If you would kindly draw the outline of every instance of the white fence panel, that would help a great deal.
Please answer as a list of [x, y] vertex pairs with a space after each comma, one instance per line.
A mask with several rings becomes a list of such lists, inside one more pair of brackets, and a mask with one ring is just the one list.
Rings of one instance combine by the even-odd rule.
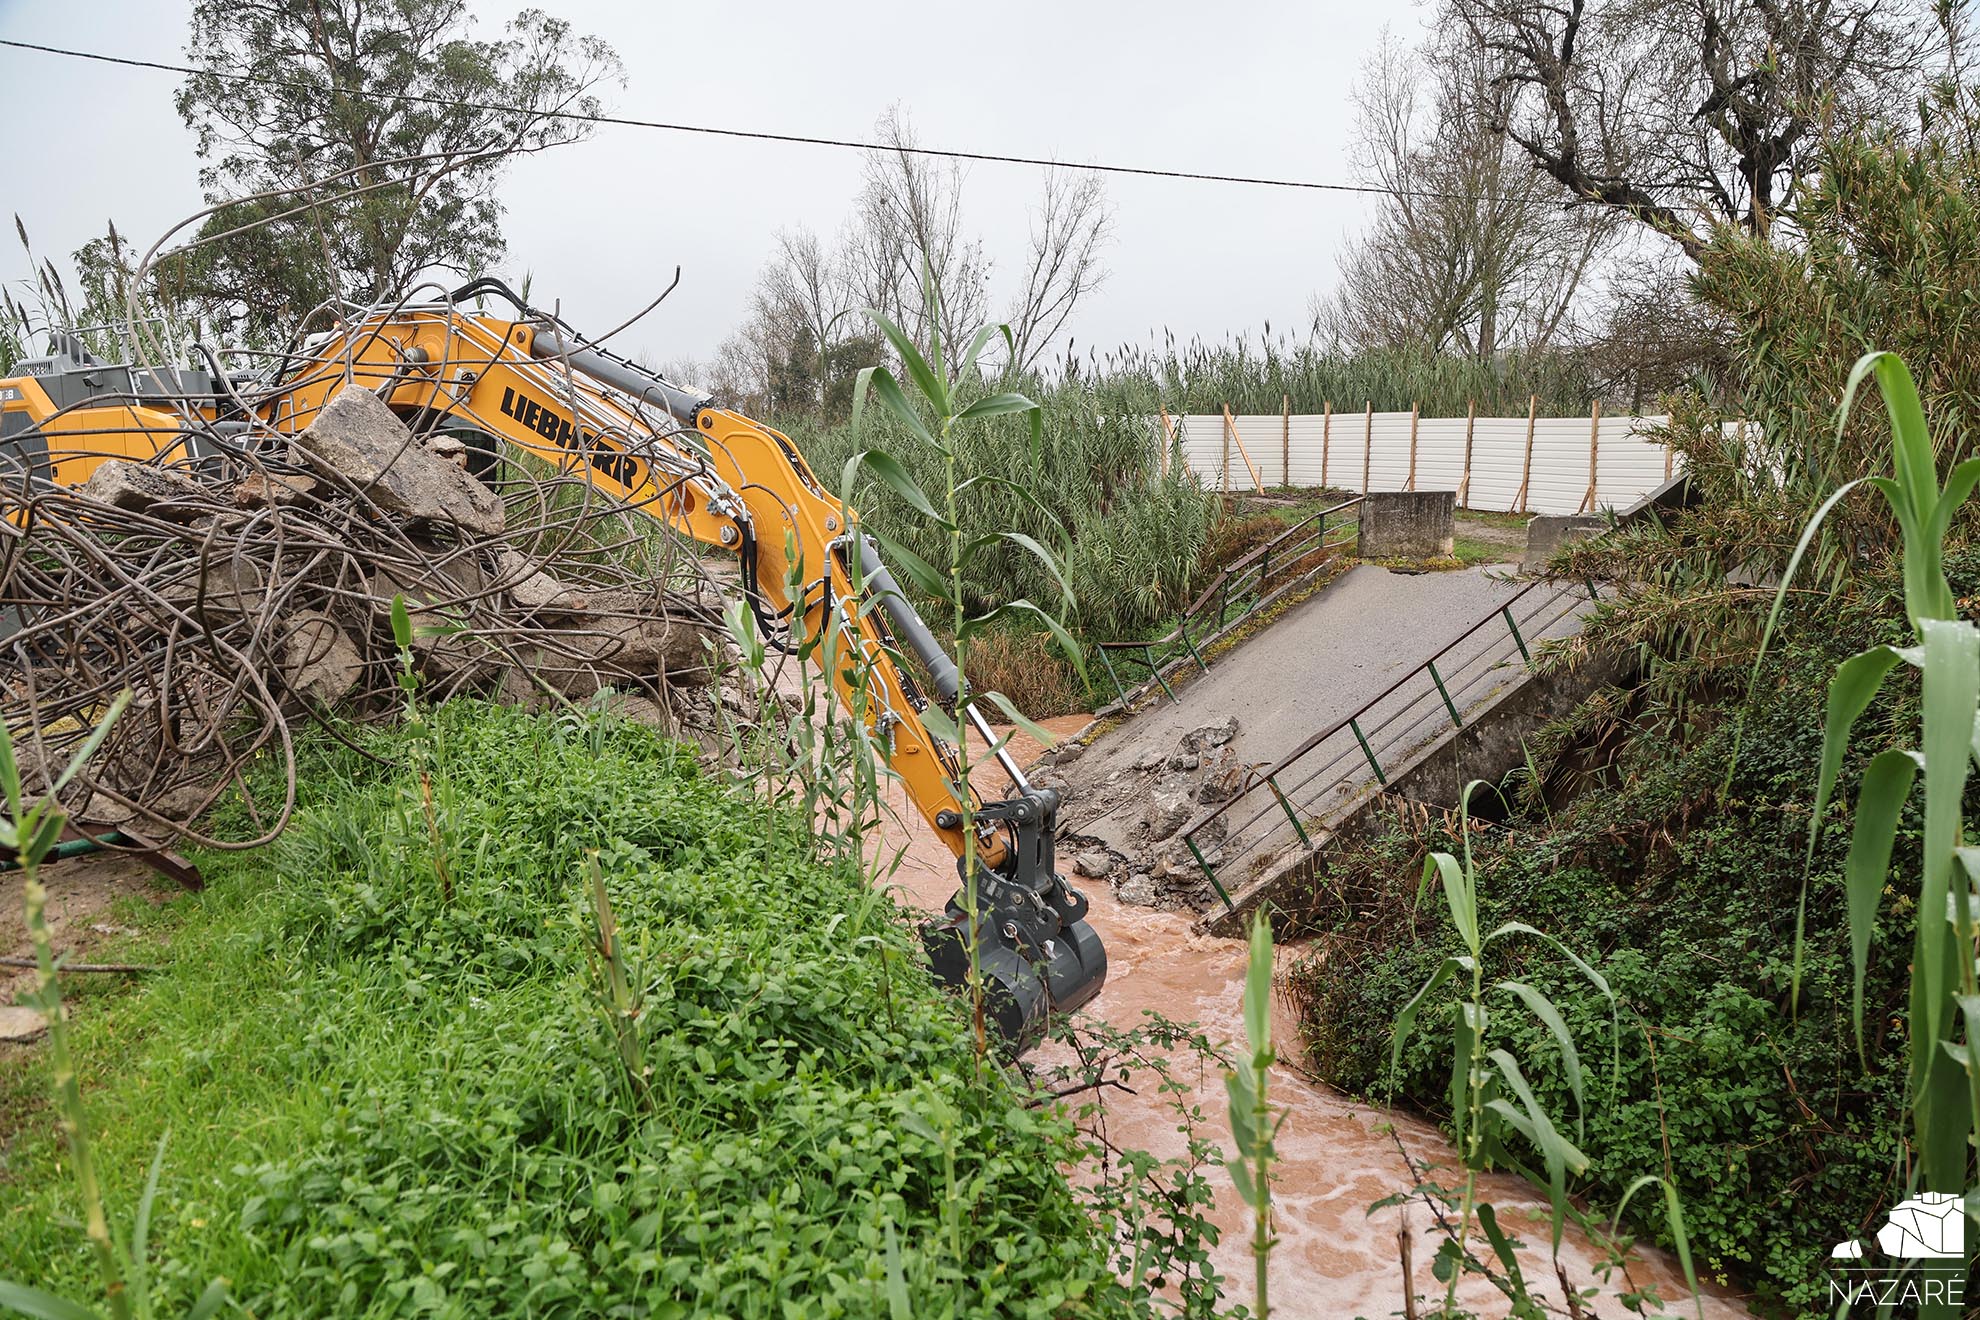
[[1412, 482], [1412, 415], [1407, 412], [1336, 412], [1329, 415], [1233, 415], [1227, 424], [1224, 413], [1170, 416], [1170, 425], [1188, 469], [1210, 490], [1252, 491], [1260, 486], [1330, 487], [1349, 491], [1456, 490], [1469, 479], [1464, 503], [1473, 509], [1570, 514], [1591, 509], [1628, 507], [1651, 492], [1677, 468], [1657, 434], [1667, 417], [1601, 417], [1598, 430], [1592, 418], [1414, 418], [1414, 477]]

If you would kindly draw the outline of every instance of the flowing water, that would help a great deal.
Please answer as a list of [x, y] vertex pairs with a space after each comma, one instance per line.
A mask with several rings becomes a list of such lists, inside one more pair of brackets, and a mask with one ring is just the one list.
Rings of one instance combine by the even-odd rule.
[[[1453, 1153], [1440, 1131], [1418, 1119], [1357, 1102], [1301, 1073], [1293, 1061], [1274, 1070], [1270, 1098], [1290, 1111], [1278, 1143], [1275, 1225], [1280, 1240], [1270, 1262], [1273, 1312], [1288, 1319], [1402, 1315], [1404, 1291], [1398, 1230], [1411, 1234], [1415, 1292], [1442, 1297], [1429, 1268], [1441, 1236], [1424, 1201], [1369, 1214], [1370, 1205], [1415, 1183], [1410, 1165], [1453, 1164]], [[1218, 1044], [1242, 1040], [1241, 1006], [1246, 954], [1243, 942], [1195, 934], [1188, 914], [1121, 905], [1096, 881], [1089, 920], [1106, 943], [1110, 962], [1106, 988], [1084, 1013], [1130, 1029], [1151, 1009], [1175, 1021], [1194, 1021]], [[1484, 1196], [1498, 1207], [1502, 1225], [1529, 1245], [1522, 1257], [1527, 1279], [1561, 1316], [1568, 1314], [1549, 1254], [1545, 1202], [1514, 1178], [1489, 1178]], [[954, 859], [895, 789], [895, 805], [906, 851], [893, 881], [915, 907], [938, 911], [957, 884]], [[1167, 1157], [1184, 1154], [1173, 1102], [1143, 1087], [1140, 1094], [1106, 1093], [1108, 1135], [1115, 1144]], [[1222, 1169], [1211, 1169], [1222, 1241], [1211, 1253], [1232, 1301], [1249, 1301], [1252, 1275], [1247, 1212]], [[1655, 1286], [1667, 1301], [1685, 1296], [1682, 1276], [1673, 1260], [1645, 1251], [1630, 1263], [1629, 1283]], [[1210, 1121], [1205, 1131], [1230, 1151], [1223, 1080], [1212, 1072], [1199, 1078], [1190, 1096]], [[1594, 1285], [1597, 1252], [1570, 1227], [1560, 1258], [1576, 1289]], [[1489, 1284], [1470, 1279], [1460, 1299], [1481, 1316], [1505, 1315], [1506, 1302]], [[1709, 1289], [1701, 1309], [1712, 1320], [1748, 1314], [1730, 1293]], [[1294, 1055], [1295, 1027], [1290, 1012], [1275, 1003], [1274, 1032], [1281, 1056]], [[1055, 734], [1075, 732], [1086, 717], [1072, 716], [1044, 722]], [[1597, 1298], [1592, 1315], [1622, 1316], [1621, 1304]], [[1013, 746], [1021, 761], [1038, 749], [1020, 734]], [[1697, 1315], [1689, 1305], [1672, 1305], [1672, 1314]], [[1195, 1068], [1178, 1068], [1182, 1081], [1195, 1077]]]

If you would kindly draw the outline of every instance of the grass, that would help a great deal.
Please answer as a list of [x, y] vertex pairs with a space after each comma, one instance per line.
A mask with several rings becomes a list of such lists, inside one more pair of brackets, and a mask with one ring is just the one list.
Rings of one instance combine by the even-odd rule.
[[[1103, 1241], [1058, 1171], [1075, 1151], [1063, 1121], [1027, 1108], [999, 1069], [977, 1081], [966, 1022], [923, 972], [912, 938], [856, 867], [810, 861], [802, 824], [699, 777], [688, 754], [638, 726], [453, 703], [432, 714], [440, 850], [433, 847], [408, 758], [410, 733], [364, 734], [384, 767], [323, 743], [308, 751], [302, 812], [280, 841], [257, 854], [201, 856], [210, 888], [126, 916], [141, 932], [126, 952], [170, 965], [140, 988], [83, 987], [74, 1028], [111, 1205], [131, 1205], [161, 1130], [174, 1132], [151, 1229], [160, 1301], [181, 1304], [217, 1275], [251, 1315], [809, 1315], [877, 1313], [892, 1285], [933, 1314], [1091, 1315], [1123, 1310]], [[51, 1114], [23, 1105], [0, 1185], [0, 1274], [76, 1296], [91, 1295], [91, 1269]], [[584, 858], [595, 847], [631, 975], [644, 1084], [631, 1085], [594, 985]], [[0, 1058], [0, 1096], [27, 1101], [46, 1081], [36, 1054]]]

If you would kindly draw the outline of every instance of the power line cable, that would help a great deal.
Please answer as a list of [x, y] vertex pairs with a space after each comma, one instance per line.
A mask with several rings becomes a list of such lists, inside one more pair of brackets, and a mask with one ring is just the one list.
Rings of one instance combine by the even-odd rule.
[[[346, 94], [366, 99], [459, 108], [584, 123], [873, 152], [896, 152], [949, 160], [1039, 166], [1107, 174], [1377, 196], [1402, 196], [1476, 202], [1517, 202], [1521, 199], [1491, 194], [1425, 189], [1396, 189], [1376, 186], [1058, 160], [1020, 155], [898, 145], [857, 140], [671, 122], [612, 115], [538, 109], [498, 103], [456, 100], [406, 93], [367, 91]], [[113, 65], [303, 91], [322, 91], [318, 85], [304, 81], [222, 71], [0, 38], [0, 46]]]

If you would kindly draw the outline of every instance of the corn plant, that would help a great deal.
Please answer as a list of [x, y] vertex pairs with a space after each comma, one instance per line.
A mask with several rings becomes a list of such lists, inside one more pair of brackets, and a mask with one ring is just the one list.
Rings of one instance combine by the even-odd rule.
[[[97, 1320], [100, 1313], [114, 1320], [148, 1320], [156, 1313], [150, 1293], [148, 1246], [149, 1224], [170, 1131], [161, 1136], [126, 1241], [118, 1241], [112, 1233], [93, 1150], [92, 1138], [58, 982], [59, 968], [45, 914], [47, 890], [40, 880], [40, 868], [58, 842], [68, 817], [56, 798], [82, 768], [132, 698], [128, 689], [114, 701], [44, 799], [26, 802], [9, 730], [0, 724], [0, 793], [4, 793], [6, 813], [0, 820], [0, 848], [11, 852], [23, 874], [24, 914], [37, 964], [33, 1002], [47, 1023], [49, 1058], [56, 1104], [84, 1210], [84, 1228], [103, 1284], [105, 1309], [102, 1313], [35, 1287], [0, 1280], [0, 1309], [41, 1320]], [[188, 1320], [204, 1320], [217, 1312], [226, 1299], [225, 1281], [215, 1279], [187, 1313]]]
[[[938, 533], [939, 566], [875, 529], [867, 529], [927, 598], [940, 602], [953, 634], [958, 687], [950, 711], [932, 702], [922, 713], [923, 721], [956, 749], [957, 774], [952, 787], [959, 806], [965, 910], [978, 911], [978, 870], [969, 727], [971, 712], [989, 706], [1049, 746], [1053, 740], [1000, 691], [971, 689], [968, 661], [971, 640], [1005, 620], [1023, 617], [1042, 624], [1077, 665], [1082, 651], [1058, 617], [1027, 598], [1007, 600], [988, 608], [973, 608], [971, 568], [995, 548], [1011, 546], [1039, 561], [1069, 609], [1075, 602], [1056, 556], [1032, 536], [1009, 528], [971, 534], [963, 513], [968, 502], [999, 492], [1036, 505], [1036, 498], [1015, 478], [981, 471], [965, 478], [959, 464], [959, 440], [970, 423], [1012, 414], [1029, 417], [1031, 462], [1036, 465], [1042, 443], [1042, 418], [1037, 404], [1018, 392], [991, 393], [965, 405], [958, 400], [958, 382], [975, 378], [979, 356], [998, 332], [1011, 344], [1010, 327], [992, 324], [976, 331], [952, 379], [936, 342], [925, 357], [911, 338], [886, 316], [869, 309], [868, 314], [886, 337], [933, 420], [930, 425], [886, 365], [862, 369], [855, 382], [852, 428], [858, 436], [868, 393], [877, 395], [888, 414], [940, 460], [939, 509], [899, 460], [882, 448], [864, 448], [845, 462], [842, 486], [849, 495], [862, 472], [878, 478]], [[970, 969], [968, 980], [979, 1062], [989, 1048], [976, 922], [966, 923]], [[938, 296], [933, 280], [923, 275], [929, 324], [939, 324]]]
[[1269, 1260], [1273, 1248], [1271, 1180], [1277, 1157], [1276, 1138], [1287, 1111], [1273, 1112], [1269, 1099], [1269, 1070], [1276, 1061], [1270, 1019], [1273, 967], [1273, 939], [1268, 917], [1262, 909], [1255, 913], [1250, 937], [1243, 1015], [1249, 1052], [1226, 1076], [1231, 1126], [1238, 1157], [1228, 1165], [1235, 1187], [1251, 1212], [1254, 1277], [1254, 1315], [1260, 1320], [1269, 1317]]
[[[1871, 938], [1890, 872], [1901, 815], [1923, 774], [1924, 796], [1909, 1004], [1907, 1105], [1912, 1127], [1914, 1184], [1927, 1193], [1964, 1195], [1967, 1215], [1980, 1218], [1969, 1146], [1980, 1125], [1980, 1071], [1972, 1052], [1980, 1038], [1980, 972], [1976, 972], [1976, 880], [1980, 880], [1980, 850], [1966, 846], [1962, 804], [1972, 760], [1980, 755], [1980, 628], [1961, 618], [1943, 567], [1943, 547], [1955, 515], [1980, 479], [1980, 457], [1956, 463], [1941, 484], [1933, 442], [1911, 374], [1896, 354], [1873, 352], [1859, 359], [1847, 380], [1838, 426], [1845, 425], [1858, 387], [1874, 376], [1890, 423], [1890, 473], [1852, 480], [1835, 491], [1808, 522], [1785, 573], [1765, 630], [1770, 637], [1797, 569], [1826, 517], [1857, 487], [1867, 485], [1882, 496], [1901, 531], [1903, 598], [1915, 645], [1873, 647], [1842, 662], [1831, 681], [1808, 851], [1810, 870], [1824, 812], [1834, 795], [1853, 728], [1895, 670], [1907, 665], [1921, 676], [1922, 708], [1918, 747], [1884, 749], [1871, 758], [1861, 775], [1845, 866], [1846, 906], [1854, 975], [1852, 1013], [1860, 1053], [1863, 1049], [1864, 981]], [[1807, 883], [1804, 879], [1794, 958], [1794, 986], [1798, 998], [1804, 944]]]
[[[1538, 940], [1558, 956], [1557, 967], [1573, 970], [1609, 1002], [1612, 1087], [1620, 1056], [1620, 1020], [1616, 997], [1602, 974], [1559, 941], [1525, 922], [1508, 921], [1486, 931], [1469, 831], [1468, 800], [1481, 781], [1468, 784], [1460, 802], [1461, 856], [1436, 851], [1426, 861], [1418, 893], [1419, 904], [1436, 882], [1464, 951], [1446, 957], [1397, 1016], [1390, 1065], [1395, 1070], [1421, 1010], [1437, 990], [1454, 979], [1465, 987], [1453, 1025], [1448, 1101], [1464, 1181], [1455, 1191], [1457, 1224], [1435, 1254], [1432, 1273], [1445, 1287], [1444, 1314], [1456, 1313], [1459, 1280], [1467, 1273], [1484, 1274], [1506, 1295], [1515, 1316], [1541, 1316], [1542, 1304], [1532, 1295], [1515, 1251], [1519, 1244], [1500, 1225], [1495, 1207], [1480, 1198], [1480, 1179], [1490, 1169], [1513, 1169], [1544, 1189], [1550, 1205], [1551, 1248], [1557, 1258], [1567, 1219], [1579, 1216], [1568, 1200], [1568, 1177], [1586, 1171], [1589, 1160], [1576, 1143], [1585, 1137], [1586, 1087], [1579, 1049], [1560, 1009], [1542, 989], [1527, 981], [1510, 978], [1487, 982], [1485, 960], [1494, 947], [1519, 939]], [[1534, 1062], [1492, 1045], [1492, 1028], [1500, 1013], [1525, 1009], [1552, 1037], [1575, 1111], [1572, 1138], [1539, 1100], [1527, 1075]], [[1676, 1195], [1664, 1180], [1650, 1175], [1628, 1188], [1617, 1216], [1641, 1188], [1660, 1183], [1681, 1264], [1695, 1294], [1696, 1282]], [[1475, 1221], [1500, 1269], [1494, 1272], [1474, 1253], [1471, 1236]], [[1540, 1171], [1536, 1174], [1521, 1151], [1538, 1155]]]

